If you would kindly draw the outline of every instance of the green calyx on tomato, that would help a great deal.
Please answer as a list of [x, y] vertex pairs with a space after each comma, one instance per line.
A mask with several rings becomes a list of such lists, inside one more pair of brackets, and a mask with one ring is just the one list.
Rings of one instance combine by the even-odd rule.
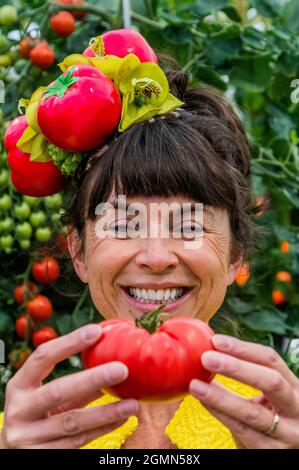
[[137, 327], [141, 327], [147, 330], [151, 334], [155, 333], [157, 329], [161, 326], [163, 322], [161, 318], [162, 315], [169, 317], [171, 316], [165, 312], [161, 312], [165, 306], [166, 305], [161, 305], [160, 307], [156, 309], [149, 313], [144, 313], [140, 319], [135, 319], [135, 323]]
[[43, 95], [42, 100], [44, 100], [50, 97], [55, 96], [60, 97], [58, 98], [63, 98], [66, 92], [71, 85], [75, 83], [79, 80], [79, 77], [73, 77], [72, 74], [74, 67], [70, 67], [66, 75], [61, 75], [57, 78], [53, 84], [48, 86], [44, 91]]

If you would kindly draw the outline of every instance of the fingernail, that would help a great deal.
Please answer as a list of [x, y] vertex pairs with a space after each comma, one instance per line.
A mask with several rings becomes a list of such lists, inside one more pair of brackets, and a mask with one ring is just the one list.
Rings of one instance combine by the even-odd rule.
[[203, 353], [203, 354], [201, 358], [203, 365], [210, 370], [211, 369], [215, 371], [220, 371], [223, 367], [223, 361], [221, 357], [221, 353], [213, 352], [214, 351], [210, 351]]
[[97, 338], [100, 337], [102, 330], [101, 326], [96, 324], [90, 324], [80, 329], [80, 334], [82, 339], [85, 343], [89, 343], [93, 341]]
[[215, 347], [224, 350], [230, 350], [232, 347], [233, 343], [232, 339], [225, 335], [218, 334], [212, 337], [212, 341]]
[[106, 380], [111, 384], [116, 383], [118, 383], [125, 380], [128, 376], [128, 369], [126, 365], [125, 364], [114, 362], [116, 363], [112, 363], [107, 366], [106, 376]]
[[125, 416], [136, 414], [139, 408], [139, 405], [137, 401], [135, 400], [129, 400], [127, 401], [121, 402], [120, 406], [120, 410], [122, 415]]
[[201, 398], [206, 398], [208, 395], [210, 390], [209, 385], [206, 384], [197, 380], [193, 380], [190, 385], [191, 392], [193, 392], [198, 396]]

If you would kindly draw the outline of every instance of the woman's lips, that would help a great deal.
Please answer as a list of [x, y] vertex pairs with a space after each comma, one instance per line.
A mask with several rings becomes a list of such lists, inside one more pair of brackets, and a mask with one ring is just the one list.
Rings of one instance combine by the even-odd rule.
[[[124, 288], [120, 288], [128, 301], [136, 308], [145, 312], [148, 312], [158, 308], [159, 306], [163, 305], [163, 301], [162, 300], [160, 304], [156, 303], [144, 303], [139, 301], [133, 297], [129, 295], [129, 294]], [[179, 306], [182, 303], [190, 296], [192, 291], [193, 291], [193, 287], [192, 289], [187, 290], [182, 296], [168, 303], [167, 304], [163, 309], [163, 311], [167, 312], [172, 310]]]

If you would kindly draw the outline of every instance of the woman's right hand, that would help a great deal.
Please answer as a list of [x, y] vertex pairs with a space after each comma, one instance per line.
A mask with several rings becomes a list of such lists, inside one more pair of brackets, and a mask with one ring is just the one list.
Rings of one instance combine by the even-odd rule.
[[121, 362], [113, 362], [61, 377], [42, 385], [42, 382], [50, 373], [57, 363], [87, 348], [97, 341], [101, 334], [101, 326], [94, 324], [90, 324], [57, 339], [52, 340], [39, 346], [7, 384], [3, 428], [0, 437], [0, 448], [4, 449], [17, 448], [79, 448], [100, 436], [107, 433], [120, 426], [132, 415], [138, 411], [138, 401], [129, 399], [105, 405], [84, 408], [88, 403], [102, 396], [100, 388], [119, 383], [125, 380], [128, 375], [128, 368]]

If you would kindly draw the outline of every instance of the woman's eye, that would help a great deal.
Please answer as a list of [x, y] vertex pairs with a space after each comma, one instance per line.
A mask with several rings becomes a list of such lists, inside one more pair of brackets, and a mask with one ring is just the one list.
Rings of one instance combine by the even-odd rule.
[[180, 233], [184, 235], [188, 235], [192, 234], [195, 236], [199, 236], [203, 231], [203, 227], [201, 224], [193, 222], [186, 222], [174, 227], [173, 232], [176, 233]]

